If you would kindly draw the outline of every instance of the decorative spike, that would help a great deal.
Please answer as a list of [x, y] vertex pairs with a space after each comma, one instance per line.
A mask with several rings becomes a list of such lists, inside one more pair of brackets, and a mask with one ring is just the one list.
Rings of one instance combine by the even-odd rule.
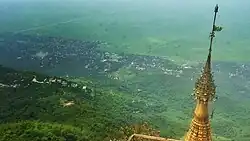
[[211, 141], [212, 139], [211, 134], [211, 130], [209, 118], [208, 107], [208, 102], [213, 100], [217, 97], [215, 96], [216, 90], [216, 88], [214, 83], [213, 76], [211, 69], [211, 56], [213, 39], [215, 36], [216, 27], [215, 24], [216, 17], [218, 10], [218, 5], [215, 6], [214, 14], [214, 18], [213, 22], [212, 31], [210, 34], [210, 43], [209, 50], [206, 62], [201, 75], [197, 80], [195, 84], [194, 95], [197, 103], [196, 106], [194, 113], [194, 118], [193, 118], [189, 129], [185, 137], [185, 141]]

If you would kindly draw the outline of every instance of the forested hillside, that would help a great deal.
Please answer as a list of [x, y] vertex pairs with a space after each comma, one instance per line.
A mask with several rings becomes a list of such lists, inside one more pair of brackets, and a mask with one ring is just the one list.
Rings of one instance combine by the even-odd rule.
[[90, 81], [82, 81], [81, 84], [68, 81], [62, 78], [54, 77], [28, 72], [22, 72], [2, 67], [0, 69], [0, 114], [1, 123], [0, 128], [0, 140], [5, 141], [26, 141], [31, 140], [35, 141], [56, 140], [78, 141], [91, 140], [102, 140], [105, 138], [112, 138], [121, 127], [132, 121], [129, 117], [129, 109], [124, 105], [129, 100], [120, 96], [121, 93], [114, 91], [108, 91], [104, 89], [93, 87], [94, 84]]

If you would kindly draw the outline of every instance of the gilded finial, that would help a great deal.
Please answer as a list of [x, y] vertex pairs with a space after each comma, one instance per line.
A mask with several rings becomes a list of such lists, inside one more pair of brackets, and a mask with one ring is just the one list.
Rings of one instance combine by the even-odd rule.
[[[196, 107], [194, 111], [194, 116], [191, 122], [190, 127], [185, 137], [185, 141], [212, 141], [211, 129], [210, 125], [208, 107], [208, 102], [213, 100], [217, 98], [216, 96], [215, 98], [216, 87], [214, 83], [213, 76], [211, 68], [211, 56], [213, 39], [215, 36], [215, 31], [219, 31], [223, 28], [215, 26], [215, 22], [218, 10], [218, 5], [215, 6], [214, 14], [214, 18], [213, 22], [212, 31], [210, 34], [210, 41], [209, 50], [206, 62], [201, 75], [197, 80], [195, 84], [194, 93], [195, 98], [197, 102]], [[211, 116], [212, 118], [213, 116], [213, 112]]]

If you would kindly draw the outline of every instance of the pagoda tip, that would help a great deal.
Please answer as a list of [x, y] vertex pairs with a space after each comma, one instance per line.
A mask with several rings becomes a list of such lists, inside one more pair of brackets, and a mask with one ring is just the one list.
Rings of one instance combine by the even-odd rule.
[[215, 9], [215, 11], [213, 12], [217, 13], [219, 8], [218, 5], [219, 4], [216, 4]]

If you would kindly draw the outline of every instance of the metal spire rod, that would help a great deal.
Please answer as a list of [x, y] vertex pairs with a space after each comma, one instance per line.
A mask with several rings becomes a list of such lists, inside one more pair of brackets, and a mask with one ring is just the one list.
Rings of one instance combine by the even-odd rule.
[[214, 17], [213, 21], [212, 32], [210, 34], [210, 42], [209, 53], [211, 53], [212, 49], [213, 38], [215, 37], [215, 31], [216, 27], [215, 23], [218, 11], [219, 7], [218, 8], [218, 4], [216, 4], [214, 12]]
[[207, 59], [206, 66], [208, 70], [210, 70], [211, 64], [211, 55], [212, 49], [213, 39], [215, 36], [215, 31], [217, 30], [217, 26], [215, 24], [216, 19], [219, 7], [218, 8], [218, 4], [216, 4], [214, 12], [214, 16], [212, 30], [210, 34], [210, 38], [209, 53]]

